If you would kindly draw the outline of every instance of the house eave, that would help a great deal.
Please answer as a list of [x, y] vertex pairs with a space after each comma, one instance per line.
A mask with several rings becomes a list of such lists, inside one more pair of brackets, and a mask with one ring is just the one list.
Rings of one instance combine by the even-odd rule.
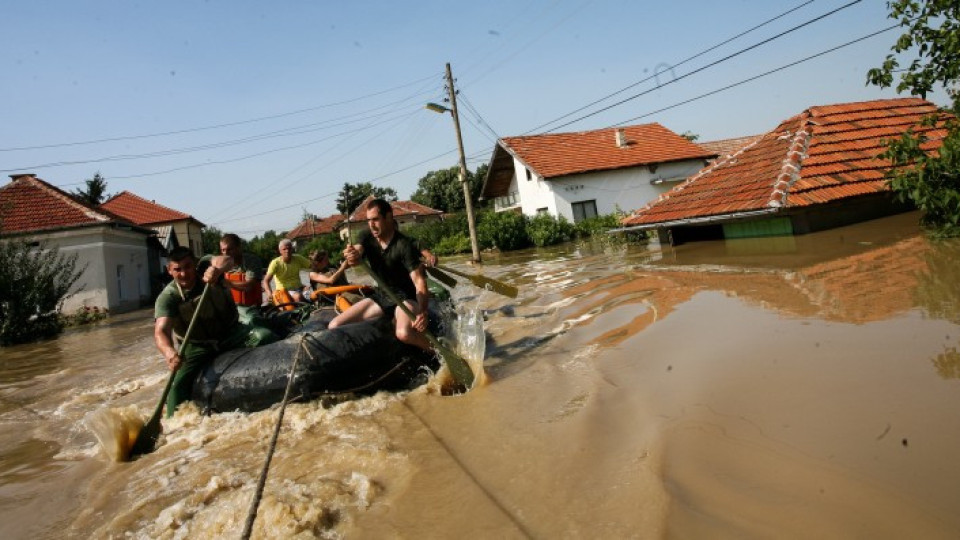
[[782, 208], [768, 208], [765, 209], [727, 214], [723, 214], [685, 218], [675, 220], [624, 227], [607, 231], [610, 234], [655, 229], [668, 228], [691, 225], [702, 225], [743, 220], [757, 217], [770, 215], [779, 212]]

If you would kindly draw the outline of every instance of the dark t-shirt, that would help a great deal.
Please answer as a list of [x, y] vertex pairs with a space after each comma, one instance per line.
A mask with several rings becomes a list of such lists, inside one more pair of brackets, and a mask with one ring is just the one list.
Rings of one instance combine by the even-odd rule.
[[[196, 271], [197, 277], [193, 288], [188, 290], [181, 289], [174, 279], [162, 290], [155, 303], [155, 318], [168, 317], [172, 319], [174, 333], [182, 338], [185, 334], [205, 286], [201, 276], [210, 265], [212, 256], [208, 255], [198, 261]], [[226, 288], [215, 284], [210, 287], [207, 300], [201, 308], [191, 339], [195, 341], [221, 340], [225, 338], [238, 322], [238, 312], [230, 292]]]
[[414, 240], [397, 231], [385, 249], [381, 249], [379, 241], [367, 230], [361, 233], [359, 242], [363, 249], [364, 257], [368, 262], [372, 270], [396, 293], [404, 299], [416, 299], [416, 290], [414, 284], [409, 274], [420, 266], [420, 253]]

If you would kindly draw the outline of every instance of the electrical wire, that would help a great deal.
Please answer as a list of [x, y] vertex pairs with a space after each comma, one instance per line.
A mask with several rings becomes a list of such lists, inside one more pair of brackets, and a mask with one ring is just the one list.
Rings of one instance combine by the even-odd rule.
[[663, 84], [623, 99], [612, 104], [576, 118], [550, 129], [546, 133], [553, 132], [557, 130], [606, 111], [654, 91], [716, 66], [733, 58], [772, 41], [825, 18], [862, 1], [863, 0], [854, 0], [842, 6], [771, 37], [749, 46], [718, 60], [675, 78]]

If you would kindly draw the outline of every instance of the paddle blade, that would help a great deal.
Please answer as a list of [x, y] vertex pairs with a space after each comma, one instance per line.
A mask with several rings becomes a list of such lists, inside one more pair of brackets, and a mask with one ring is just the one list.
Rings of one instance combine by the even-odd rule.
[[443, 270], [465, 278], [469, 280], [476, 286], [482, 288], [491, 290], [497, 293], [510, 298], [515, 298], [519, 295], [517, 287], [508, 284], [491, 278], [476, 274], [469, 274], [447, 267], [441, 267]]
[[143, 427], [140, 431], [131, 449], [130, 454], [131, 459], [144, 454], [152, 453], [156, 448], [156, 444], [162, 431], [162, 427], [159, 415], [154, 415]]

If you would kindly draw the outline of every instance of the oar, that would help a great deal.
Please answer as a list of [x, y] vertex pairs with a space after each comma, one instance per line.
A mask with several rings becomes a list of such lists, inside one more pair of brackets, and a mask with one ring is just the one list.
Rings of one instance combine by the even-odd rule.
[[472, 274], [467, 274], [445, 266], [438, 266], [438, 268], [468, 279], [476, 286], [484, 289], [488, 286], [493, 291], [499, 294], [512, 298], [516, 298], [518, 294], [518, 288], [497, 280], [480, 275]]
[[[162, 430], [161, 421], [163, 408], [175, 377], [176, 370], [172, 370], [153, 415], [141, 429], [131, 450], [131, 457], [154, 451], [157, 441]], [[211, 285], [207, 283], [204, 288], [186, 332], [178, 350], [178, 355], [182, 355], [190, 337], [199, 312], [206, 298]]]
[[[424, 330], [423, 334], [431, 344], [441, 355], [445, 359], [455, 381], [459, 384], [469, 388], [473, 385], [475, 376], [468, 363], [461, 357], [444, 345], [428, 330]], [[378, 285], [381, 290], [395, 303], [401, 308], [412, 321], [415, 317], [408, 307], [370, 267], [366, 261], [361, 260], [361, 264]]]
[[457, 283], [456, 279], [435, 267], [429, 266], [425, 269], [430, 275], [432, 277], [451, 288], [456, 287]]

